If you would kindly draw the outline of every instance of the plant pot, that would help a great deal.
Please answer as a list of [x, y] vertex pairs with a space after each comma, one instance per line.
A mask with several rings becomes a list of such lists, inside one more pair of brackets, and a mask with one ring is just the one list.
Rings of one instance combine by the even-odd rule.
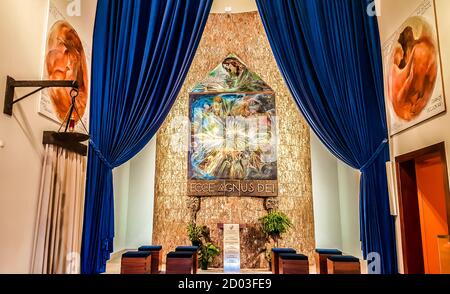
[[201, 269], [204, 270], [208, 270], [208, 262], [206, 261], [201, 261]]

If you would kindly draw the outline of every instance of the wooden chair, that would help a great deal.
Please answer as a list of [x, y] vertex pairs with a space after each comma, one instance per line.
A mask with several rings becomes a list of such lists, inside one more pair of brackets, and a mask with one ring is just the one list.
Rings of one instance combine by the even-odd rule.
[[309, 264], [308, 257], [302, 254], [288, 253], [280, 253], [279, 256], [279, 274], [300, 274], [304, 275], [309, 274]]
[[327, 259], [329, 256], [338, 255], [342, 255], [342, 252], [336, 249], [316, 249], [315, 252], [315, 256], [316, 268], [317, 274], [327, 274]]
[[151, 252], [138, 252], [132, 251], [134, 252], [127, 252], [122, 255], [121, 262], [121, 274], [151, 274]]
[[156, 274], [160, 273], [161, 270], [162, 258], [161, 254], [162, 246], [142, 246], [138, 248], [138, 251], [142, 251], [151, 252], [151, 272], [152, 274]]
[[186, 251], [181, 251], [177, 252], [168, 252], [166, 259], [166, 274], [193, 274], [194, 272], [193, 253]]
[[192, 259], [193, 257], [194, 270], [194, 274], [196, 274], [198, 269], [199, 264], [198, 259], [198, 253], [199, 247], [197, 246], [177, 246], [175, 250], [175, 252], [192, 252], [193, 254]]
[[357, 258], [353, 256], [347, 256], [343, 255], [339, 256], [340, 255], [337, 255], [333, 256], [329, 256], [327, 260], [328, 274], [361, 274], [360, 260]]
[[279, 274], [279, 254], [288, 253], [296, 253], [296, 250], [291, 248], [272, 248], [271, 268], [273, 274]]

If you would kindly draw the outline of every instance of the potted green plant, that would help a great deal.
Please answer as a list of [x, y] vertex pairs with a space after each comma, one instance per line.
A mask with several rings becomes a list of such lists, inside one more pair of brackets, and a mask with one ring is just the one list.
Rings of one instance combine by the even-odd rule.
[[269, 264], [269, 270], [271, 267], [272, 252], [271, 248], [273, 248], [270, 243], [271, 239], [277, 248], [278, 246], [278, 241], [281, 237], [281, 235], [288, 231], [293, 225], [287, 215], [279, 211], [275, 210], [271, 210], [268, 214], [260, 219], [261, 224], [263, 233], [266, 235], [267, 240], [265, 252], [265, 257]]
[[197, 246], [200, 247], [201, 245], [201, 240], [203, 233], [203, 228], [200, 226], [198, 226], [194, 223], [190, 223], [187, 227], [188, 237], [190, 241], [191, 241], [193, 246]]
[[276, 247], [278, 246], [278, 241], [281, 237], [281, 235], [288, 231], [293, 225], [291, 221], [285, 213], [275, 210], [270, 212], [265, 216], [260, 219], [261, 224], [263, 233], [264, 233], [273, 240]]
[[194, 222], [191, 222], [187, 227], [188, 236], [193, 246], [199, 246], [199, 255], [198, 259], [203, 270], [207, 270], [209, 264], [213, 262], [214, 258], [220, 253], [220, 250], [212, 243], [210, 235], [210, 231], [208, 227], [203, 225], [203, 226], [198, 225]]
[[200, 251], [199, 259], [200, 261], [202, 271], [203, 270], [207, 270], [209, 265], [213, 262], [214, 258], [219, 255], [220, 251], [216, 246], [211, 243], [205, 243], [207, 244], [202, 244]]

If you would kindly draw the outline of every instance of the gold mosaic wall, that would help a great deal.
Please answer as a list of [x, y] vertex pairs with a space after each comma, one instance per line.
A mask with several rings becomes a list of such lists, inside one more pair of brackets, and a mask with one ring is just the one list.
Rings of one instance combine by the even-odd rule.
[[[258, 12], [237, 14], [211, 14], [198, 50], [179, 96], [157, 136], [156, 176], [153, 243], [163, 245], [164, 255], [179, 245], [189, 245], [186, 230], [191, 215], [187, 203], [189, 199], [187, 195], [187, 173], [188, 155], [186, 147], [189, 130], [180, 117], [188, 117], [189, 92], [197, 82], [203, 80], [211, 70], [229, 54], [234, 53], [253, 71], [260, 75], [275, 91], [279, 130], [279, 140], [278, 151], [279, 209], [287, 214], [295, 225], [278, 244], [283, 247], [292, 247], [310, 257], [310, 262], [313, 263], [313, 252], [315, 245], [312, 194], [309, 129], [288, 90], [278, 69]], [[197, 214], [197, 223], [210, 227], [213, 242], [222, 247], [222, 231], [217, 227], [217, 223], [237, 223], [247, 225], [241, 232], [241, 268], [264, 268], [268, 266], [264, 256], [264, 238], [259, 231], [258, 220], [267, 213], [264, 207], [264, 198], [206, 197], [201, 200], [200, 209]], [[220, 255], [213, 266], [220, 267], [223, 263]]]

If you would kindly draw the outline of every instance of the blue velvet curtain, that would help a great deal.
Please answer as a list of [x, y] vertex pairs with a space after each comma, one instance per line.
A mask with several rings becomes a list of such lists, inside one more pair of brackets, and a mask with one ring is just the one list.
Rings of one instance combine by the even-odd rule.
[[361, 171], [360, 211], [360, 235], [364, 255], [371, 253], [381, 254], [381, 274], [397, 273], [394, 221], [390, 214], [385, 164], [389, 157], [384, 101], [381, 54], [377, 18], [367, 15], [367, 8], [372, 0], [257, 0], [258, 7], [272, 48], [279, 67], [296, 102], [315, 133], [334, 155], [352, 167]]
[[197, 48], [210, 11], [212, 0], [99, 0], [94, 30], [90, 119], [90, 132], [91, 138], [87, 174], [84, 224], [81, 259], [81, 272], [87, 274], [104, 272], [108, 260], [113, 249], [114, 227], [114, 217], [112, 169], [128, 161], [142, 149], [154, 135], [166, 117], [180, 90]]

